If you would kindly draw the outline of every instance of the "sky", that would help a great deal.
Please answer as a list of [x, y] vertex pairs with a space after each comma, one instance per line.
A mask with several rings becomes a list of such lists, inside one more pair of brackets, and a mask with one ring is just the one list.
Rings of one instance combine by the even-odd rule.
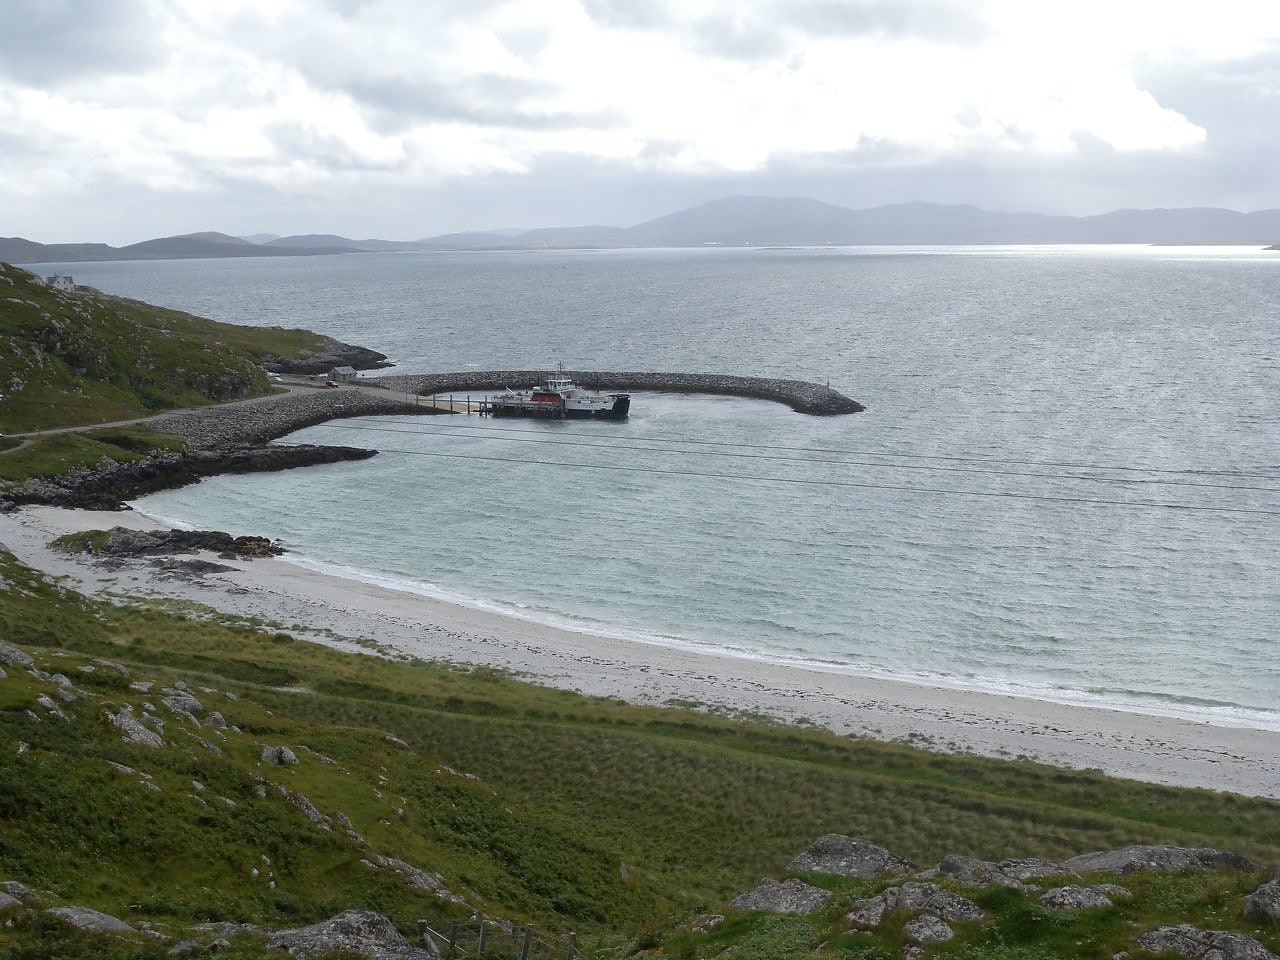
[[1272, 0], [490, 0], [3, 0], [0, 22], [0, 234], [42, 241], [123, 243], [204, 230], [416, 239], [461, 230], [600, 224], [627, 226], [727, 195], [805, 196], [854, 209], [914, 200], [975, 204], [988, 209], [1084, 215], [1120, 208], [1216, 206], [1245, 211], [1280, 207], [1280, 3]]

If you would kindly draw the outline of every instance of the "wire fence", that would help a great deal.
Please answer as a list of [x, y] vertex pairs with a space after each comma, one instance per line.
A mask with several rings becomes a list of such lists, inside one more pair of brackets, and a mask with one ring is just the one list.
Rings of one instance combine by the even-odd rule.
[[452, 923], [443, 931], [434, 928], [421, 919], [418, 923], [419, 943], [424, 946], [432, 945], [443, 958], [479, 957], [494, 960], [577, 960], [586, 956], [578, 951], [574, 934], [558, 937], [545, 933], [530, 925], [519, 926], [493, 921], [477, 921], [465, 923]]

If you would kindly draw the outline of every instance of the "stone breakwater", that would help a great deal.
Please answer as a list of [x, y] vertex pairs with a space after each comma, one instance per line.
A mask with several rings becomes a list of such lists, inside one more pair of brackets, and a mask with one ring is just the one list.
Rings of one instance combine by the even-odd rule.
[[[863, 405], [829, 387], [807, 381], [699, 373], [667, 373], [600, 371], [566, 371], [577, 383], [596, 389], [635, 390], [739, 396], [780, 402], [799, 412], [812, 415], [836, 415], [860, 412], [865, 409]], [[546, 377], [547, 371], [510, 370], [383, 376], [371, 381], [405, 393], [428, 394], [493, 391], [508, 387], [526, 389], [536, 385]]]
[[186, 442], [189, 448], [207, 450], [246, 444], [262, 444], [301, 429], [335, 419], [364, 416], [435, 412], [390, 394], [385, 396], [356, 389], [342, 389], [293, 393], [247, 404], [209, 407], [158, 416], [150, 422], [157, 431], [178, 436]]

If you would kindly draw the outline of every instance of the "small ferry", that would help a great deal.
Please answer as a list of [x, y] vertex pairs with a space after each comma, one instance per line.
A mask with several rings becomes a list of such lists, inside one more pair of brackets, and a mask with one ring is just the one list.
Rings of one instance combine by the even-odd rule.
[[509, 389], [488, 399], [481, 411], [493, 416], [569, 418], [625, 419], [629, 413], [630, 395], [623, 393], [598, 394], [584, 389], [567, 376], [561, 368], [556, 375], [550, 376], [534, 389], [523, 391]]

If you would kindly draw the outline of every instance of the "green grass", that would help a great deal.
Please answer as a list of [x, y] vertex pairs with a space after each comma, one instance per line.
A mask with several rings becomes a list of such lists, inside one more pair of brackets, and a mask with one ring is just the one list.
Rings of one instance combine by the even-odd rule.
[[[900, 925], [873, 934], [846, 933], [840, 918], [850, 902], [888, 884], [806, 877], [836, 890], [831, 910], [803, 919], [732, 913], [719, 930], [693, 935], [688, 920], [703, 912], [725, 912], [725, 902], [766, 875], [782, 876], [791, 857], [826, 831], [865, 836], [927, 866], [948, 854], [1058, 857], [1140, 841], [1228, 847], [1267, 863], [1280, 862], [1280, 805], [1205, 791], [1180, 790], [1015, 762], [927, 753], [907, 746], [849, 739], [811, 729], [714, 717], [694, 710], [641, 707], [529, 685], [493, 670], [349, 654], [296, 639], [291, 632], [183, 605], [91, 602], [46, 581], [0, 552], [0, 636], [33, 652], [45, 670], [63, 672], [90, 695], [63, 708], [73, 719], [32, 724], [22, 713], [53, 686], [14, 668], [0, 684], [0, 879], [13, 878], [128, 919], [176, 925], [209, 919], [288, 925], [314, 921], [355, 906], [384, 911], [409, 932], [418, 916], [446, 923], [469, 914], [359, 863], [366, 853], [341, 834], [320, 832], [280, 797], [255, 795], [258, 775], [307, 796], [323, 813], [345, 812], [374, 849], [435, 872], [487, 914], [580, 934], [580, 940], [612, 957], [646, 949], [670, 956], [799, 957], [901, 957]], [[1211, 873], [1127, 878], [1136, 898], [1109, 910], [1062, 917], [1020, 894], [997, 890], [975, 894], [997, 920], [964, 928], [954, 942], [930, 955], [981, 958], [1108, 956], [1128, 946], [1140, 928], [1185, 921], [1238, 928], [1241, 900], [1262, 878]], [[127, 746], [103, 720], [103, 706], [155, 702], [108, 668], [79, 671], [95, 657], [124, 663], [135, 680], [184, 681], [242, 733], [192, 732], [217, 741], [223, 756], [210, 755], [168, 714], [165, 749]], [[261, 744], [289, 744], [302, 760], [295, 768], [259, 767]], [[3, 933], [30, 956], [45, 956], [29, 920]], [[163, 792], [157, 794], [104, 761], [147, 772]], [[1251, 931], [1276, 949], [1276, 931]]]
[[18, 483], [31, 478], [50, 478], [81, 468], [91, 468], [106, 460], [129, 462], [143, 459], [153, 453], [181, 451], [185, 446], [180, 438], [154, 431], [143, 425], [103, 430], [33, 436], [22, 449], [0, 456], [0, 481]]
[[0, 263], [0, 341], [7, 345], [0, 355], [0, 432], [13, 433], [134, 418], [173, 408], [265, 395], [272, 389], [260, 365], [275, 358], [304, 358], [333, 343], [330, 339], [307, 331], [225, 324], [89, 290], [70, 293], [49, 288], [32, 273]]

